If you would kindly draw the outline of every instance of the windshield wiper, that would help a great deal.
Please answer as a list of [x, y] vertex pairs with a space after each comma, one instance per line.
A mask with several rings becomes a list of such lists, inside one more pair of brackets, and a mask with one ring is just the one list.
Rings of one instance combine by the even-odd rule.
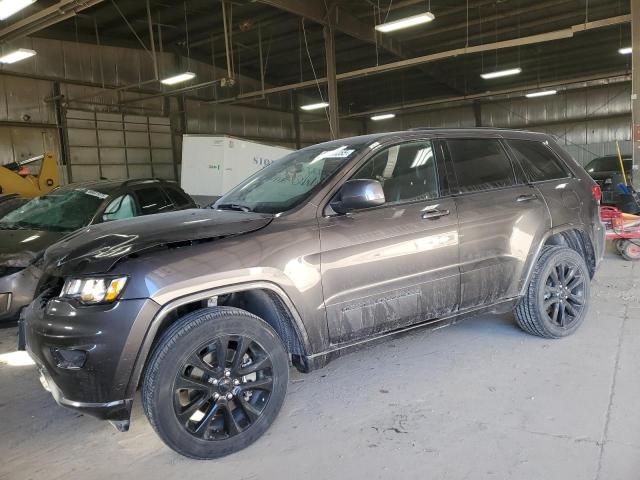
[[249, 207], [244, 205], [238, 204], [228, 203], [230, 204], [223, 204], [217, 205], [217, 209], [229, 210], [233, 210], [246, 212], [250, 212], [253, 210]]

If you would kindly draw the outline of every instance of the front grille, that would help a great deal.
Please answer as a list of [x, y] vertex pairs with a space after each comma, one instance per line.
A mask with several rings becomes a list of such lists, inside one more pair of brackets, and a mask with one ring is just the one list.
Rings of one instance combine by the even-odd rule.
[[11, 298], [12, 294], [10, 293], [0, 293], [0, 314], [6, 313], [9, 309], [11, 305]]

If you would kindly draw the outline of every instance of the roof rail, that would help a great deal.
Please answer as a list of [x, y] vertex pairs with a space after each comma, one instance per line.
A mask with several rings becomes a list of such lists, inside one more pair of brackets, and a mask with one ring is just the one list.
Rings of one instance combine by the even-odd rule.
[[122, 184], [123, 186], [128, 185], [130, 185], [138, 183], [158, 183], [162, 181], [161, 179], [149, 178], [140, 178], [136, 179], [129, 179], [125, 180]]
[[515, 131], [522, 131], [523, 129], [512, 128], [496, 127], [414, 127], [407, 130], [410, 131], [414, 131], [437, 130], [494, 130]]

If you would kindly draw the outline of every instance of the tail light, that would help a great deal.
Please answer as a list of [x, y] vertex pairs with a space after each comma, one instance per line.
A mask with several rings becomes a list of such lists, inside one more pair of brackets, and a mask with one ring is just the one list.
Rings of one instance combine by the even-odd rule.
[[596, 202], [600, 203], [602, 196], [602, 191], [600, 186], [596, 184], [592, 186], [591, 191], [593, 196], [596, 201]]

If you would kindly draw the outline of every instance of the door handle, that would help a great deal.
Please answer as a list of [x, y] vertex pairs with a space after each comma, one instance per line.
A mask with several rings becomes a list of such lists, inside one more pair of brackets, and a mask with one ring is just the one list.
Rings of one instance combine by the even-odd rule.
[[422, 219], [436, 219], [450, 214], [450, 210], [431, 210], [424, 212], [422, 215]]
[[519, 196], [518, 196], [516, 200], [518, 202], [526, 202], [534, 200], [535, 200], [539, 197], [535, 194], [524, 194]]

